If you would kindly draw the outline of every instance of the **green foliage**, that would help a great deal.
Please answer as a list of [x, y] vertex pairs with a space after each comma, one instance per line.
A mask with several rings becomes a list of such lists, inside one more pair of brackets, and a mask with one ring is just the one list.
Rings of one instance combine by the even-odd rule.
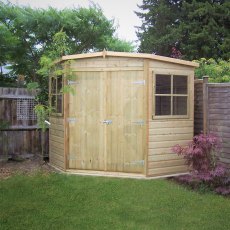
[[76, 93], [74, 88], [70, 85], [64, 85], [61, 90], [61, 93], [72, 93], [70, 94], [75, 95], [75, 93]]
[[39, 65], [40, 63], [40, 69], [37, 70], [37, 73], [42, 76], [45, 77], [49, 77], [50, 73], [51, 70], [54, 65], [54, 61], [51, 57], [44, 55], [40, 58]]
[[27, 89], [31, 90], [38, 89], [39, 89], [39, 84], [36, 82], [32, 82], [27, 84]]
[[4, 75], [0, 73], [0, 86], [3, 87], [18, 87], [16, 80], [18, 78], [15, 76]]
[[182, 53], [183, 58], [191, 60], [204, 57], [208, 59], [213, 57], [216, 61], [219, 57], [227, 61], [230, 57], [230, 32], [229, 28], [230, 16], [230, 1], [224, 0], [217, 1], [209, 0], [204, 0], [200, 1], [196, 0], [166, 0], [143, 0], [143, 4], [139, 7], [142, 12], [135, 13], [141, 18], [143, 22], [137, 33], [140, 42], [139, 52], [155, 53], [160, 55], [171, 56], [172, 48], [175, 47]]
[[49, 115], [52, 111], [52, 108], [51, 107], [40, 104], [39, 104], [35, 106], [34, 110], [37, 116], [38, 127], [44, 132], [47, 128], [47, 123], [46, 125], [45, 120], [48, 120], [49, 116]]
[[11, 56], [12, 56], [14, 52], [14, 48], [17, 46], [18, 42], [17, 40], [8, 29], [7, 26], [1, 23], [0, 24], [0, 59], [0, 66], [7, 64], [7, 60], [9, 60]]
[[196, 68], [195, 71], [195, 76], [201, 79], [204, 76], [209, 76], [209, 82], [230, 82], [230, 59], [229, 61], [225, 61], [221, 59], [219, 59], [216, 61], [213, 59], [208, 59], [202, 58], [199, 60], [195, 60], [200, 64], [199, 68]]
[[107, 42], [107, 46], [104, 48], [107, 48], [107, 50], [110, 50], [124, 52], [133, 52], [134, 48], [134, 45], [130, 42], [125, 40], [121, 40], [118, 38], [117, 37], [111, 38], [108, 37]]
[[[43, 9], [33, 9], [29, 7], [21, 7], [0, 1], [0, 65], [7, 63], [12, 63], [12, 73], [24, 75], [27, 83], [36, 81], [42, 87], [47, 87], [47, 83], [40, 74], [44, 76], [45, 69], [41, 70], [39, 62], [47, 62], [49, 60], [44, 60], [40, 61], [41, 57], [49, 53], [48, 57], [53, 59], [57, 52], [61, 56], [67, 54], [72, 54], [96, 51], [106, 48], [116, 51], [132, 51], [132, 46], [130, 43], [120, 40], [114, 36], [115, 28], [113, 20], [110, 20], [105, 17], [101, 8], [94, 4], [88, 8], [75, 8], [59, 10], [53, 8]], [[37, 72], [38, 69], [43, 72], [41, 73]]]
[[[68, 79], [72, 79], [73, 77], [71, 70], [68, 68], [63, 68], [62, 64], [60, 64], [57, 60], [61, 58], [61, 56], [67, 52], [69, 47], [66, 43], [67, 39], [66, 32], [61, 31], [54, 35], [52, 45], [48, 51], [42, 56], [40, 60], [40, 64], [41, 68], [36, 72], [45, 80], [42, 82], [48, 82], [48, 78], [57, 79], [58, 76], [62, 76]], [[48, 103], [48, 90], [40, 90], [39, 95], [38, 93], [37, 100], [41, 103], [35, 106], [35, 112], [37, 116], [38, 120], [38, 126], [44, 131], [46, 130], [47, 126], [45, 122], [48, 118], [51, 112], [54, 112], [54, 108], [51, 107], [50, 103]], [[70, 93], [75, 94], [74, 88], [68, 85], [63, 85], [60, 93]], [[37, 82], [34, 82], [28, 85], [33, 88], [38, 86]], [[68, 65], [71, 63], [67, 62], [66, 64]]]
[[166, 1], [148, 0], [144, 0], [142, 5], [139, 6], [142, 12], [136, 12], [137, 16], [141, 18], [143, 23], [138, 29], [137, 35], [141, 43], [139, 49], [140, 52], [153, 53], [157, 53], [155, 54], [169, 56], [171, 52], [171, 49], [175, 44], [178, 40], [178, 34], [172, 29], [177, 25], [173, 25], [173, 23], [178, 24], [176, 20], [179, 14], [179, 9], [180, 1]]
[[[39, 64], [40, 62], [40, 70], [39, 68], [37, 72], [46, 82], [49, 77], [57, 78], [59, 76], [65, 76], [67, 79], [72, 78], [72, 74], [71, 70], [63, 68], [62, 64], [58, 63], [58, 59], [60, 59], [62, 55], [68, 52], [69, 48], [66, 42], [68, 38], [65, 32], [61, 31], [56, 34], [55, 34], [53, 38], [53, 42], [49, 50], [46, 51], [41, 58]], [[69, 86], [65, 86], [63, 90], [62, 88], [62, 93], [72, 92], [73, 94], [73, 89]], [[47, 92], [41, 91], [38, 97], [42, 95], [44, 96], [42, 97], [48, 97]], [[43, 105], [44, 104], [46, 102], [42, 101]]]
[[49, 52], [49, 56], [54, 59], [58, 57], [60, 57], [66, 54], [70, 53], [70, 47], [68, 45], [68, 41], [69, 37], [67, 35], [65, 31], [64, 33], [62, 29], [61, 31], [56, 33], [53, 37], [53, 41], [51, 45], [51, 51]]

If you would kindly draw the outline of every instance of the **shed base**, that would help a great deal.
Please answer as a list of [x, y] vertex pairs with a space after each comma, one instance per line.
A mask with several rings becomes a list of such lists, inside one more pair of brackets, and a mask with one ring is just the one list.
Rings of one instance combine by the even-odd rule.
[[145, 180], [153, 179], [164, 178], [183, 175], [189, 174], [189, 172], [181, 173], [177, 173], [168, 175], [154, 176], [147, 176], [142, 174], [132, 173], [115, 172], [101, 171], [95, 171], [83, 170], [71, 169], [63, 170], [54, 166], [55, 165], [49, 164], [51, 166], [61, 172], [67, 174], [72, 175], [89, 176], [108, 177], [117, 178], [121, 178], [140, 179], [147, 179]]
[[132, 173], [113, 172], [103, 171], [97, 171], [79, 170], [66, 170], [66, 173], [71, 174], [87, 176], [97, 176], [106, 177], [123, 178], [128, 178], [141, 179], [145, 179], [146, 177], [146, 176], [142, 174]]

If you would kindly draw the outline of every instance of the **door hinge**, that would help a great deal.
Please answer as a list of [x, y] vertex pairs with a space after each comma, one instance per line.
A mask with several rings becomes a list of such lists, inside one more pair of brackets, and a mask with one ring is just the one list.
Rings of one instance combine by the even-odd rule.
[[102, 123], [108, 125], [112, 124], [112, 120], [105, 120], [101, 121]]
[[67, 83], [69, 85], [80, 84], [80, 83], [76, 81], [68, 80]]
[[67, 122], [72, 123], [74, 123], [78, 120], [76, 118], [70, 117], [68, 119], [67, 117]]
[[140, 160], [138, 161], [134, 161], [123, 163], [126, 165], [130, 165], [128, 166], [135, 165], [144, 166], [145, 162], [144, 160]]
[[145, 123], [145, 121], [143, 120], [139, 120], [131, 122], [137, 125], [143, 126]]
[[138, 80], [140, 81], [136, 81], [132, 82], [132, 84], [141, 85], [145, 85], [145, 80]]

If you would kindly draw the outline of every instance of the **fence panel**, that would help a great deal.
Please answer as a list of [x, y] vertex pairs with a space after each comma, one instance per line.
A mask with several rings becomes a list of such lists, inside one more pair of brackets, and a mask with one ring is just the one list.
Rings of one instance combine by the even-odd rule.
[[226, 167], [230, 168], [230, 84], [226, 83], [216, 84], [208, 83], [207, 86], [207, 96], [208, 100], [207, 107], [207, 131], [211, 133], [215, 133], [222, 138], [223, 146], [222, 152], [221, 153], [219, 157], [220, 157], [220, 161], [226, 165]]
[[30, 91], [26, 89], [22, 88], [0, 88], [0, 159], [7, 159], [11, 157], [26, 157], [30, 155], [38, 154], [42, 154], [47, 157], [48, 151], [48, 131], [44, 133], [37, 129], [37, 123], [36, 116], [33, 110], [35, 104], [36, 104], [34, 99], [37, 91]]
[[221, 138], [223, 143], [223, 147], [222, 151], [220, 155], [220, 160], [226, 167], [230, 169], [230, 83], [208, 83], [198, 79], [195, 83], [195, 95], [194, 100], [195, 100], [194, 104], [195, 108], [194, 113], [194, 135], [198, 134], [201, 132], [215, 133]]

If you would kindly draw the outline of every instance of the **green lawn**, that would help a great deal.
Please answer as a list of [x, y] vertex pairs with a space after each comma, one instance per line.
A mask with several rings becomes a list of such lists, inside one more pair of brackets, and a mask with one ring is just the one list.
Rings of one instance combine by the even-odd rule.
[[164, 229], [175, 230], [182, 229], [187, 230], [192, 229], [196, 230], [203, 229], [211, 230], [230, 229], [230, 199], [225, 198], [212, 194], [199, 194], [188, 190], [167, 180], [141, 180], [75, 176], [56, 174], [48, 175], [22, 176], [14, 176], [8, 179], [0, 181], [0, 229], [43, 229], [53, 229], [57, 230], [62, 229], [77, 229], [81, 230], [88, 229], [133, 229], [137, 230], [152, 229]]

